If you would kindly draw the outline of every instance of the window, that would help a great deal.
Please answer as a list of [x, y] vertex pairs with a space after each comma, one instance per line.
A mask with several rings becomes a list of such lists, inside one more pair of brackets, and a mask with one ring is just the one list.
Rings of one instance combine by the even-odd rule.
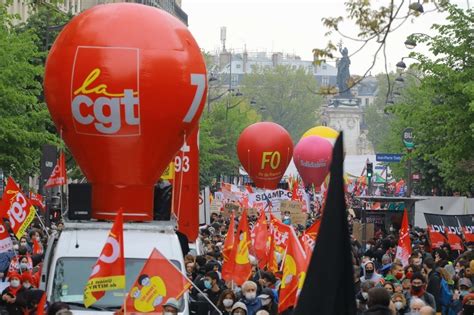
[[236, 69], [240, 69], [241, 68], [241, 64], [236, 64]]
[[365, 105], [369, 105], [369, 98], [365, 98]]
[[[98, 259], [94, 257], [74, 257], [70, 258], [59, 258], [56, 265], [52, 291], [51, 302], [59, 302], [69, 303], [73, 309], [78, 309], [85, 310], [85, 308], [80, 306], [83, 302], [83, 293], [84, 287], [91, 273], [92, 267]], [[112, 291], [106, 292], [105, 296], [94, 304], [94, 306], [110, 311], [118, 309], [122, 306], [124, 298], [124, 291]], [[125, 259], [126, 269], [126, 292], [129, 292], [145, 262], [145, 259], [130, 259]], [[178, 261], [172, 260], [172, 263], [180, 269], [181, 267]], [[184, 309], [184, 303], [181, 303], [181, 304]]]
[[327, 70], [327, 65], [322, 65], [322, 70]]
[[325, 87], [329, 86], [329, 77], [327, 76], [323, 76], [322, 79], [321, 85]]

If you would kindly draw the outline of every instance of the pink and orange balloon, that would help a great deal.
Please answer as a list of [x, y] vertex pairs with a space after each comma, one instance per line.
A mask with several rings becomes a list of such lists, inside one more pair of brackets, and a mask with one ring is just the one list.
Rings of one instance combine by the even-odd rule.
[[333, 146], [329, 141], [318, 136], [307, 136], [309, 137], [302, 138], [296, 146], [294, 150], [293, 157], [294, 163], [306, 187], [307, 186], [313, 184], [318, 187], [322, 184], [329, 171], [332, 155]]
[[243, 130], [238, 140], [237, 147], [237, 151], [240, 162], [255, 184], [258, 188], [276, 189], [290, 162], [293, 151], [293, 145], [292, 140], [288, 132], [281, 126], [275, 123], [269, 122], [260, 122], [251, 125]]
[[123, 208], [125, 218], [129, 220], [151, 220], [153, 216], [153, 189], [162, 172], [182, 145], [186, 136], [190, 135], [197, 126], [206, 98], [206, 67], [199, 47], [186, 26], [180, 21], [164, 11], [146, 5], [126, 3], [117, 3], [95, 6], [72, 19], [59, 35], [48, 56], [45, 74], [45, 91], [47, 104], [53, 120], [74, 157], [92, 186], [92, 205], [93, 217], [99, 219], [112, 219], [119, 208]]

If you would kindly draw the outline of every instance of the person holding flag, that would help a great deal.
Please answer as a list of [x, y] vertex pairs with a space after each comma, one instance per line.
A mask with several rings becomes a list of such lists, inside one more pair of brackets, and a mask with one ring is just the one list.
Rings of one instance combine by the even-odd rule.
[[102, 251], [97, 261], [92, 270], [92, 272], [84, 289], [84, 303], [85, 307], [89, 307], [103, 297], [107, 291], [125, 289], [125, 269], [123, 231], [123, 212], [121, 208], [117, 215], [114, 223], [110, 231]]
[[409, 264], [409, 258], [412, 252], [411, 247], [411, 242], [409, 234], [408, 216], [407, 209], [405, 209], [404, 212], [401, 226], [399, 239], [396, 254], [396, 259], [399, 259], [405, 268]]

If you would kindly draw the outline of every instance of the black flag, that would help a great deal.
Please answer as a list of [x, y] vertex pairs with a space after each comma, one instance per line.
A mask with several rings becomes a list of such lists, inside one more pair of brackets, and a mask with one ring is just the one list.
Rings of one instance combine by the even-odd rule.
[[327, 197], [317, 241], [308, 268], [306, 277], [294, 314], [301, 315], [343, 315], [356, 314], [355, 290], [354, 285], [354, 273], [352, 263], [352, 256], [344, 193], [343, 172], [343, 137], [341, 132], [334, 146], [332, 162], [330, 169], [330, 180]]

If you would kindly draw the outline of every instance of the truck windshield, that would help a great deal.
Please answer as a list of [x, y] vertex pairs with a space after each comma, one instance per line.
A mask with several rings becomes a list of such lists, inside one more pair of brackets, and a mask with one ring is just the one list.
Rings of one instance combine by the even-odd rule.
[[[62, 302], [69, 303], [73, 306], [81, 308], [83, 301], [83, 291], [92, 270], [92, 266], [96, 263], [97, 258], [89, 257], [75, 258], [61, 258], [57, 260], [52, 290], [51, 302]], [[109, 310], [121, 307], [124, 301], [124, 291], [112, 291], [106, 292], [105, 296], [96, 302], [93, 306], [97, 308], [101, 308]], [[135, 281], [145, 262], [145, 259], [125, 259], [126, 267], [126, 290], [127, 294]], [[171, 260], [173, 264], [181, 270], [181, 264], [177, 261]], [[184, 309], [184, 303], [180, 303], [183, 309]]]

